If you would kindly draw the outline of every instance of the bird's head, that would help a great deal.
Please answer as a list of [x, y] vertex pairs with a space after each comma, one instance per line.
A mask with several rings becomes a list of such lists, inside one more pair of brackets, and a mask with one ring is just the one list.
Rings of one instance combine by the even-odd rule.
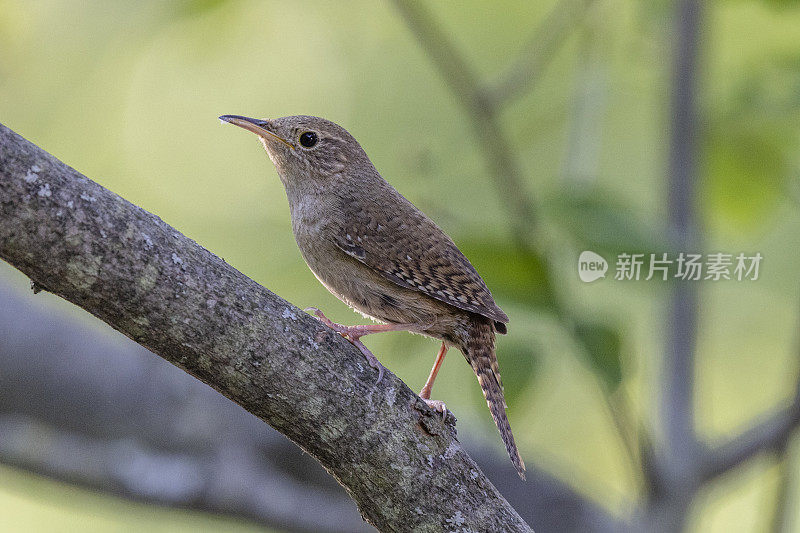
[[372, 166], [364, 151], [356, 140], [342, 127], [326, 119], [310, 116], [291, 116], [274, 119], [258, 119], [235, 115], [222, 115], [219, 120], [239, 126], [257, 135], [276, 168], [281, 179], [286, 187], [301, 184], [323, 186], [335, 181], [344, 171], [364, 165]]

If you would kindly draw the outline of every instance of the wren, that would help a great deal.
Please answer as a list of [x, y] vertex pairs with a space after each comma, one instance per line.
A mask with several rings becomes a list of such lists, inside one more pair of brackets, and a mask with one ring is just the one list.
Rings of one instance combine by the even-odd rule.
[[484, 281], [447, 234], [381, 177], [360, 145], [345, 129], [328, 120], [310, 116], [291, 116], [269, 120], [224, 114], [220, 119], [256, 134], [276, 168], [288, 198], [293, 232], [302, 256], [317, 279], [334, 295], [349, 306], [380, 324], [348, 326], [333, 323], [318, 309], [310, 308], [319, 319], [356, 345], [378, 373], [378, 382], [383, 374], [383, 367], [359, 339], [364, 335], [385, 331], [411, 331], [441, 340], [442, 344], [429, 377], [419, 396], [432, 407], [446, 413], [444, 403], [430, 399], [431, 388], [448, 348], [454, 345], [462, 352], [475, 373], [511, 460], [521, 478], [525, 478], [525, 467], [517, 448], [505, 411], [506, 407], [495, 348], [495, 334], [506, 334], [507, 315], [498, 307]]

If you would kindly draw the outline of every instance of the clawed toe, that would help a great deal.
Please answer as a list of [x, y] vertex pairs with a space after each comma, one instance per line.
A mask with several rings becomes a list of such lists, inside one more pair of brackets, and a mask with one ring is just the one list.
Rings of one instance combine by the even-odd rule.
[[376, 381], [376, 384], [381, 382], [384, 374], [384, 367], [366, 346], [358, 340], [354, 340], [348, 337], [345, 337], [361, 351], [370, 366], [378, 371], [378, 377]]
[[343, 334], [347, 329], [347, 327], [333, 322], [325, 316], [323, 312], [319, 309], [315, 307], [308, 307], [303, 310], [306, 312], [312, 313], [319, 321], [338, 332], [338, 333]]
[[321, 322], [338, 333], [358, 348], [365, 358], [370, 366], [378, 371], [378, 376], [376, 384], [382, 380], [384, 373], [384, 367], [366, 346], [359, 340], [362, 335], [371, 333], [370, 326], [347, 326], [333, 322], [325, 316], [321, 310], [315, 307], [308, 307], [303, 311], [311, 313]]
[[422, 398], [425, 403], [432, 409], [435, 411], [442, 413], [442, 419], [445, 420], [447, 415], [447, 408], [445, 402], [438, 400], [433, 400]]

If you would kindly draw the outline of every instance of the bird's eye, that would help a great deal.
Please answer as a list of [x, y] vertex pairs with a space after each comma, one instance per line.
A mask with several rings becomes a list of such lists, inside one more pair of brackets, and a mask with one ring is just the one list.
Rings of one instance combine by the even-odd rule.
[[299, 141], [302, 146], [306, 148], [310, 148], [317, 144], [318, 140], [318, 137], [316, 133], [311, 131], [303, 132], [299, 137]]

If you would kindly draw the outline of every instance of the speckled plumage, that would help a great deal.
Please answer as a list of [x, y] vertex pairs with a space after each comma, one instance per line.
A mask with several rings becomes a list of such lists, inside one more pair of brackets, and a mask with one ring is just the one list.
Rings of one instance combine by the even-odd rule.
[[361, 199], [357, 202], [345, 200], [339, 203], [344, 222], [336, 243], [345, 252], [400, 286], [420, 291], [436, 299], [464, 310], [480, 314], [501, 323], [508, 323], [508, 317], [496, 304], [484, 282], [473, 267], [448, 236], [426, 216], [386, 183], [378, 195]]
[[[290, 207], [294, 235], [304, 259], [318, 280], [342, 301], [361, 313], [383, 323], [410, 325], [407, 329], [433, 337], [460, 349], [475, 372], [508, 452], [520, 475], [524, 479], [524, 466], [517, 450], [505, 412], [505, 403], [495, 349], [495, 333], [506, 333], [507, 316], [497, 305], [486, 285], [472, 265], [443, 231], [380, 176], [359, 144], [347, 131], [332, 122], [316, 117], [298, 116], [265, 121], [235, 116], [220, 117], [258, 134], [285, 187]], [[313, 131], [317, 143], [308, 148], [301, 144], [300, 135]]]

